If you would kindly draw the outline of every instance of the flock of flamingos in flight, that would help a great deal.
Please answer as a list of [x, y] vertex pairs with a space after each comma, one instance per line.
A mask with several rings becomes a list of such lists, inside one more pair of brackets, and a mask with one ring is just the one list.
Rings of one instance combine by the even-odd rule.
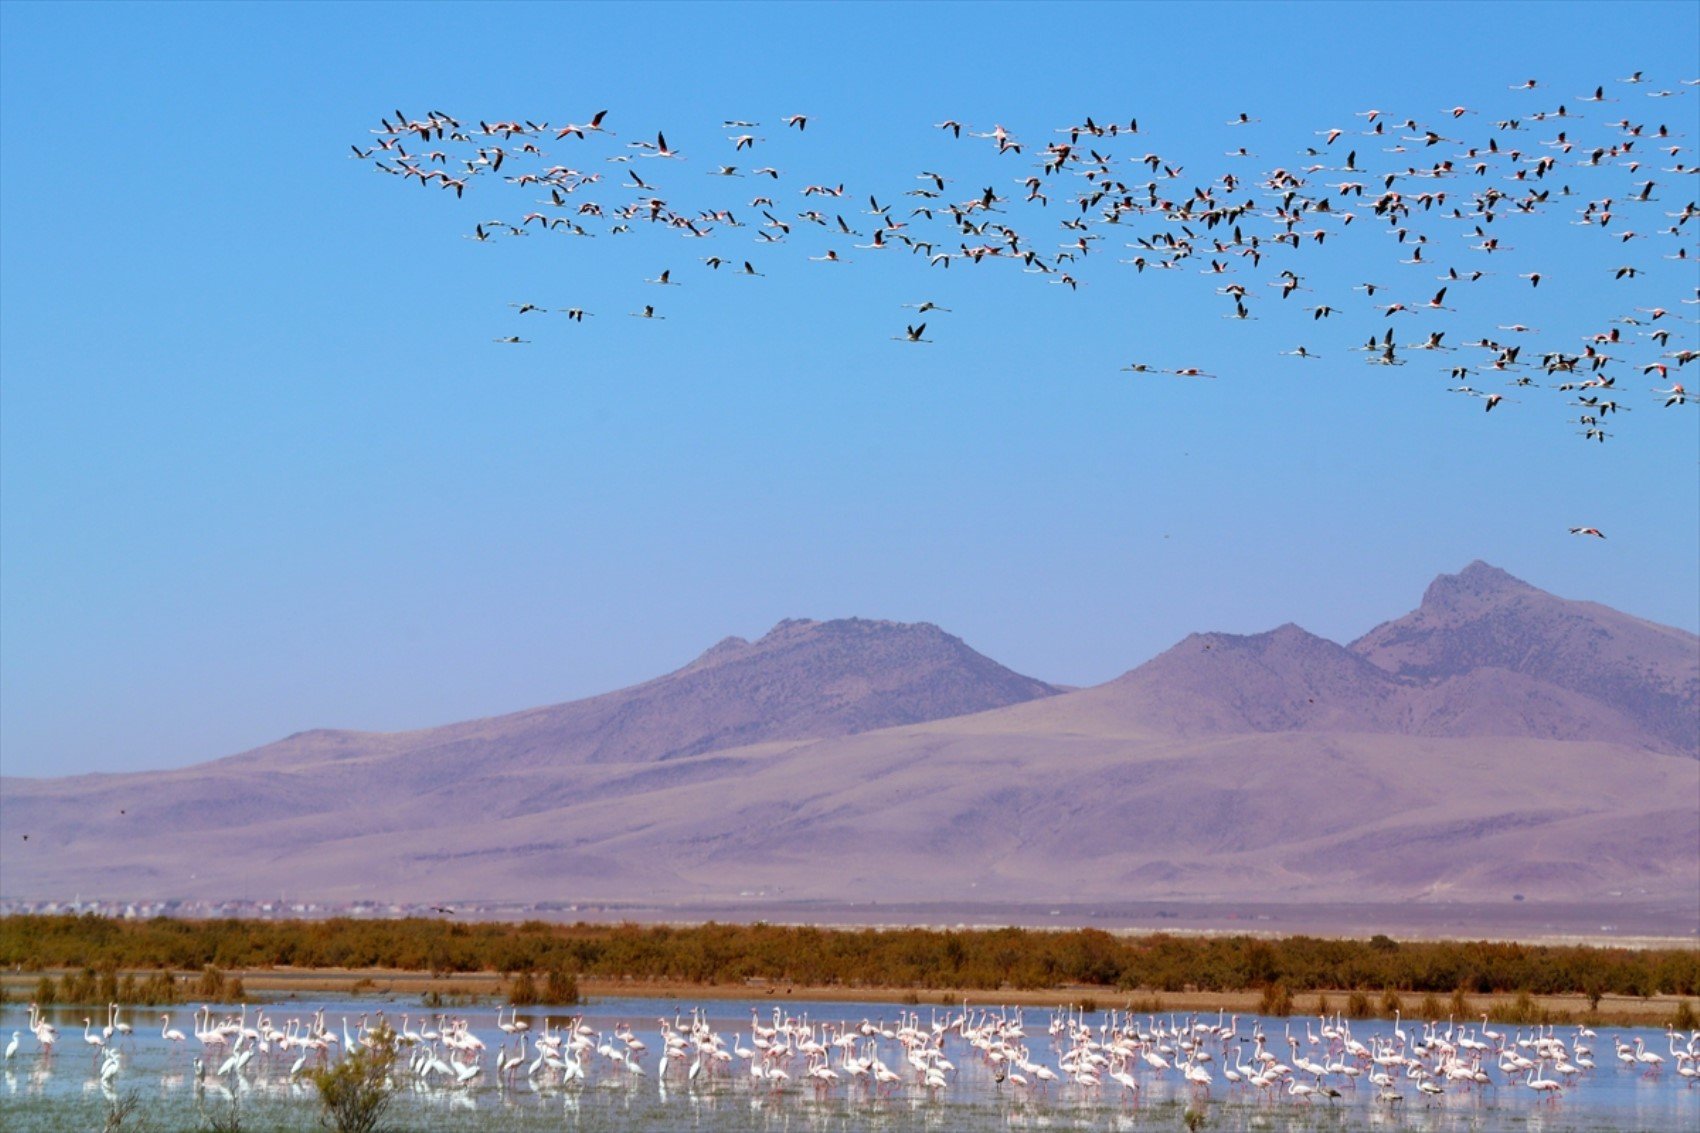
[[[958, 1010], [901, 1013], [896, 1021], [820, 1022], [774, 1010], [769, 1024], [752, 1007], [749, 1028], [727, 1039], [700, 1009], [660, 1020], [648, 1043], [625, 1021], [599, 1032], [580, 1016], [531, 1032], [531, 1022], [498, 1010], [493, 1050], [462, 1017], [404, 1015], [398, 1026], [379, 1014], [332, 1027], [324, 1009], [277, 1024], [264, 1010], [217, 1019], [209, 1006], [196, 1011], [191, 1035], [172, 1027], [170, 1014], [160, 1016], [159, 1037], [173, 1059], [192, 1053], [195, 1089], [225, 1093], [271, 1082], [298, 1083], [300, 1072], [375, 1045], [382, 1027], [397, 1041], [396, 1083], [426, 1092], [491, 1086], [548, 1092], [590, 1085], [633, 1087], [652, 1078], [661, 1089], [703, 1089], [742, 1081], [754, 1092], [862, 1093], [870, 1097], [929, 1095], [963, 1086], [959, 1067], [974, 1066], [973, 1081], [1020, 1099], [1071, 1092], [1087, 1099], [1111, 1091], [1129, 1103], [1152, 1089], [1207, 1098], [1213, 1091], [1312, 1104], [1367, 1096], [1382, 1104], [1523, 1089], [1552, 1100], [1601, 1074], [1600, 1064], [1657, 1081], [1669, 1063], [1681, 1084], [1700, 1083], [1700, 1035], [1666, 1030], [1667, 1054], [1610, 1034], [1613, 1052], [1595, 1054], [1596, 1032], [1579, 1025], [1566, 1037], [1550, 1026], [1496, 1031], [1485, 1014], [1479, 1024], [1455, 1021], [1367, 1026], [1354, 1037], [1351, 1019], [1324, 1015], [1272, 1035], [1255, 1018], [1243, 1034], [1239, 1016], [1207, 1018], [1108, 1012], [1095, 1024], [1073, 1010], [1054, 1012], [1045, 1031], [1028, 1035], [1022, 1011], [968, 1007]], [[89, 1047], [102, 1088], [113, 1085], [137, 1036], [114, 1003], [100, 1032], [85, 1018], [80, 1044]], [[60, 1035], [32, 1003], [29, 1024], [42, 1058], [50, 1058]], [[14, 1032], [4, 1054], [8, 1067], [19, 1050], [21, 1032]]]
[[[1639, 72], [1561, 98], [1533, 79], [1510, 86], [1510, 108], [1494, 116], [1468, 105], [1431, 110], [1423, 120], [1365, 107], [1324, 125], [1280, 162], [1255, 171], [1260, 119], [1245, 112], [1225, 124], [1249, 143], [1225, 152], [1220, 173], [1202, 178], [1145, 145], [1139, 120], [1085, 118], [1039, 139], [1022, 139], [1001, 124], [982, 131], [950, 118], [936, 124], [948, 146], [990, 146], [973, 156], [1009, 174], [965, 190], [938, 168], [915, 171], [888, 194], [849, 189], [839, 178], [794, 179], [776, 164], [780, 156], [811, 164], [832, 155], [816, 119], [796, 113], [769, 124], [727, 119], [719, 152], [693, 163], [660, 129], [621, 141], [606, 109], [581, 122], [464, 121], [443, 112], [386, 115], [351, 155], [398, 182], [463, 198], [491, 186], [525, 200], [509, 217], [478, 221], [466, 238], [484, 243], [535, 234], [572, 241], [669, 234], [709, 251], [690, 272], [656, 253], [653, 300], [623, 314], [662, 321], [668, 301], [713, 277], [761, 278], [780, 254], [835, 272], [866, 258], [903, 256], [934, 270], [999, 271], [1075, 291], [1113, 271], [1147, 279], [1184, 277], [1228, 322], [1283, 318], [1310, 340], [1279, 352], [1298, 366], [1346, 349], [1383, 368], [1429, 358], [1452, 392], [1480, 402], [1485, 412], [1555, 389], [1578, 436], [1603, 444], [1633, 408], [1695, 406], [1679, 372], [1696, 359], [1694, 262], [1691, 148], [1682, 133], [1653, 118], [1700, 79], [1662, 88]], [[1333, 295], [1313, 291], [1308, 263], [1368, 247], [1351, 266], [1387, 272]], [[1593, 325], [1539, 328], [1505, 317], [1511, 306], [1552, 315], [1555, 287], [1599, 310]], [[929, 300], [909, 303], [898, 342], [922, 345], [947, 309]], [[522, 319], [595, 317], [590, 301], [566, 307], [521, 300], [510, 304]], [[1136, 374], [1213, 380], [1200, 365], [1159, 366], [1137, 359], [1122, 368]], [[1516, 246], [1545, 224], [1539, 247], [1553, 262], [1532, 263]], [[494, 341], [525, 346], [531, 338], [508, 332]], [[1568, 246], [1554, 232], [1577, 232]]]

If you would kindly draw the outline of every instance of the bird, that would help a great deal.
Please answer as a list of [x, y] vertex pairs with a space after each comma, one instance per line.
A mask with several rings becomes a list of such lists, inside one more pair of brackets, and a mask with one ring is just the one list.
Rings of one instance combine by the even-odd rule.
[[[951, 169], [924, 160], [913, 191], [921, 206], [904, 218], [861, 187], [875, 230], [857, 249], [915, 253], [929, 266], [996, 272], [1006, 265], [1082, 293], [1121, 268], [1091, 254], [1111, 225], [1121, 226], [1136, 253], [1126, 279], [1183, 279], [1187, 266], [1208, 264], [1234, 302], [1229, 320], [1337, 318], [1353, 307], [1342, 298], [1286, 312], [1250, 303], [1259, 270], [1285, 299], [1297, 290], [1321, 290], [1320, 279], [1300, 266], [1350, 240], [1373, 250], [1363, 232], [1391, 235], [1381, 259], [1416, 265], [1434, 260], [1442, 287], [1429, 299], [1376, 305], [1382, 316], [1446, 314], [1456, 342], [1464, 340], [1466, 319], [1481, 321], [1484, 299], [1463, 288], [1491, 273], [1444, 263], [1441, 225], [1454, 224], [1470, 250], [1513, 262], [1503, 273], [1540, 288], [1544, 272], [1523, 261], [1510, 227], [1575, 222], [1618, 243], [1655, 239], [1647, 214], [1661, 176], [1643, 168], [1676, 144], [1669, 129], [1631, 122], [1589, 122], [1563, 108], [1532, 112], [1519, 107], [1473, 137], [1464, 132], [1475, 119], [1493, 119], [1492, 107], [1461, 105], [1440, 107], [1461, 152], [1419, 159], [1415, 154], [1452, 140], [1409, 119], [1398, 123], [1379, 108], [1355, 112], [1390, 148], [1372, 162], [1356, 147], [1337, 158], [1332, 149], [1349, 131], [1330, 124], [1303, 139], [1303, 165], [1259, 173], [1269, 204], [1237, 199], [1255, 175], [1225, 168], [1250, 156], [1249, 146], [1194, 178], [1169, 155], [1116, 149], [1139, 128], [1088, 116], [1058, 128], [1033, 169], [1018, 179], [1026, 195], [985, 192], [950, 203]], [[524, 119], [486, 122], [465, 130], [435, 112], [423, 120], [390, 115], [347, 153], [399, 182], [460, 190], [481, 184], [540, 187], [546, 195], [517, 221], [485, 219], [465, 238], [490, 245], [501, 235], [720, 235], [741, 226], [722, 202], [667, 191], [635, 171], [628, 182], [643, 198], [617, 206], [583, 196], [600, 176], [551, 163], [534, 144], [550, 127]], [[1668, 372], [1695, 357], [1647, 357], [1647, 332], [1618, 338], [1615, 325], [1578, 354], [1543, 343], [1544, 372], [1607, 380], [1633, 365], [1657, 376], [1666, 408], [1697, 403]], [[1676, 302], [1656, 294], [1638, 295], [1663, 268], [1652, 257], [1602, 269], [1639, 290], [1633, 318], [1658, 322], [1656, 346], [1667, 350]], [[748, 206], [767, 209], [755, 239], [770, 247], [823, 226], [860, 237], [844, 217], [812, 212], [781, 220], [768, 196]], [[1403, 367], [1420, 351], [1445, 352], [1449, 324], [1400, 352], [1389, 336], [1370, 340], [1367, 363]], [[931, 125], [951, 136], [993, 139], [999, 154], [1022, 150], [1011, 128], [972, 133], [961, 120], [946, 118]], [[1523, 368], [1513, 347], [1494, 345], [1490, 357], [1472, 366], [1447, 366], [1455, 377]], [[660, 131], [608, 159], [684, 156]], [[586, 124], [558, 127], [555, 138], [575, 138], [574, 153], [594, 152], [606, 110]], [[723, 185], [745, 174], [784, 180], [780, 169], [721, 165], [694, 182]], [[722, 124], [736, 153], [763, 142], [753, 121], [727, 117]], [[852, 186], [828, 166], [805, 196], [852, 196]], [[1059, 224], [1071, 239], [1049, 255], [1034, 224]], [[1584, 409], [1587, 439], [1605, 441], [1603, 404]], [[1510, 307], [1499, 331], [1537, 340], [1543, 332], [1517, 321]], [[1693, 204], [1667, 214], [1677, 237], [1700, 212]], [[1461, 387], [1491, 412], [1514, 397]], [[796, 256], [815, 262], [851, 263], [817, 244]], [[1554, 137], [1532, 140], [1527, 125], [1561, 119]], [[1070, 214], [1057, 221], [1041, 210], [1067, 194]], [[1553, 207], [1571, 196], [1588, 202], [1577, 217]], [[1545, 88], [1528, 78], [1505, 86], [1519, 95]], [[1117, 168], [1123, 160], [1149, 173], [1144, 185]], [[1248, 109], [1227, 120], [1232, 129], [1260, 122]], [[1311, 360], [1329, 352], [1300, 347], [1280, 354]], [[705, 258], [711, 267], [737, 265], [738, 257], [725, 253]], [[902, 305], [920, 315], [949, 309], [930, 303]], [[1638, 71], [1630, 77], [1653, 95], [1664, 93]], [[784, 126], [805, 130], [809, 115], [783, 117]], [[1163, 371], [1176, 376], [1214, 378], [1197, 368]], [[1362, 282], [1355, 290], [1380, 299], [1382, 285]], [[760, 276], [748, 260], [728, 274]], [[1603, 82], [1581, 100], [1605, 101]], [[1544, 389], [1520, 372], [1511, 384]], [[544, 310], [536, 304], [514, 303], [521, 314]], [[679, 286], [666, 271], [650, 283]], [[567, 308], [569, 318], [583, 322], [584, 308]], [[660, 318], [649, 306], [636, 317]]]
[[916, 343], [928, 343], [932, 342], [923, 338], [926, 327], [926, 323], [922, 323], [917, 326], [906, 326], [904, 336], [893, 336], [894, 340]]
[[582, 140], [587, 133], [594, 132], [608, 133], [601, 124], [608, 111], [604, 109], [595, 113], [588, 124], [583, 125], [569, 124], [558, 132], [556, 136], [557, 141], [573, 134]]
[[1602, 540], [1606, 538], [1602, 531], [1596, 527], [1590, 526], [1579, 526], [1569, 528], [1570, 534], [1578, 536], [1589, 536], [1598, 538]]
[[655, 152], [644, 153], [640, 156], [673, 159], [679, 159], [683, 156], [680, 152], [670, 149], [663, 133], [658, 131], [657, 140], [652, 146], [647, 143], [642, 143], [646, 149], [651, 149]]

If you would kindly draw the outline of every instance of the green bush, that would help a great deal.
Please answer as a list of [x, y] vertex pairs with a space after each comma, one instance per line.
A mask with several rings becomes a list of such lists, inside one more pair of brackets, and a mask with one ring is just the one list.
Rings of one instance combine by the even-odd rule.
[[397, 1060], [396, 1034], [386, 1023], [367, 1033], [368, 1045], [358, 1045], [331, 1066], [304, 1070], [303, 1074], [317, 1090], [323, 1110], [321, 1122], [341, 1133], [373, 1133], [380, 1128], [383, 1116], [394, 1100], [396, 1089], [390, 1076]]

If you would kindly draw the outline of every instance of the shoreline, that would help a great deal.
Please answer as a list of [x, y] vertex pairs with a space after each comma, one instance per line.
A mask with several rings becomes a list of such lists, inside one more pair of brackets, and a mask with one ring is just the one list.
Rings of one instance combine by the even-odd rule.
[[[875, 1003], [906, 1007], [1020, 1007], [1130, 1011], [1138, 1015], [1226, 1013], [1257, 1014], [1264, 1001], [1263, 991], [1163, 991], [1147, 988], [1129, 990], [1093, 985], [1068, 985], [1045, 989], [969, 989], [936, 987], [820, 985], [753, 979], [738, 984], [579, 977], [580, 1003], [569, 1005], [534, 1004], [521, 1010], [550, 1015], [571, 1015], [597, 1000], [636, 998], [689, 1001], [768, 1000], [834, 1003]], [[437, 994], [445, 1007], [474, 1005], [479, 1001], [503, 1002], [510, 981], [494, 970], [448, 974], [381, 968], [273, 968], [223, 969], [226, 982], [241, 981], [245, 1002], [271, 1003], [307, 998], [343, 997], [389, 1003]], [[1614, 1026], [1667, 1026], [1686, 997], [1602, 995], [1594, 1008], [1585, 995], [1535, 995], [1527, 1001], [1559, 1025], [1581, 1022]], [[1353, 989], [1293, 992], [1290, 1019], [1313, 1018], [1324, 1001], [1330, 1013], [1346, 1011]], [[37, 982], [44, 977], [60, 978], [76, 969], [46, 968], [31, 972], [9, 971], [0, 976], [7, 1007], [28, 1003]], [[1520, 1001], [1519, 993], [1468, 994], [1474, 1020], [1484, 1011], [1492, 1017]], [[1396, 991], [1405, 1018], [1421, 1019], [1425, 994]], [[1380, 1008], [1385, 991], [1363, 991], [1371, 1008], [1363, 1018], [1392, 1017]], [[1441, 1020], [1450, 1017], [1450, 997], [1435, 995]], [[187, 994], [177, 1006], [202, 1003], [203, 998]], [[120, 970], [144, 979], [151, 970]], [[176, 975], [191, 980], [200, 973], [185, 970]]]
[[1160, 899], [952, 902], [827, 900], [744, 897], [686, 900], [584, 898], [544, 901], [444, 900], [431, 904], [366, 900], [349, 903], [289, 903], [282, 900], [201, 901], [89, 899], [67, 904], [0, 897], [0, 916], [95, 915], [119, 920], [248, 921], [264, 924], [337, 921], [369, 922], [445, 919], [469, 925], [541, 923], [559, 927], [623, 926], [690, 929], [709, 925], [803, 927], [839, 932], [876, 931], [986, 932], [1012, 928], [1035, 933], [1094, 929], [1122, 939], [1162, 936], [1196, 939], [1242, 937], [1271, 940], [1305, 937], [1363, 941], [1381, 934], [1408, 943], [1513, 943], [1533, 946], [1647, 949], [1693, 948], [1700, 944], [1700, 908], [1688, 897], [1645, 895], [1565, 901], [1420, 900], [1335, 902], [1292, 900]]

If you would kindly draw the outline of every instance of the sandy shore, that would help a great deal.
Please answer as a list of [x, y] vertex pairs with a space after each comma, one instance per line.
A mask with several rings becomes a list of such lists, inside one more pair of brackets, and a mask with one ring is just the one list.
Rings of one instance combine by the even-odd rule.
[[[1048, 1007], [1084, 1006], [1100, 1010], [1121, 1009], [1138, 1013], [1203, 1012], [1256, 1013], [1262, 1000], [1262, 992], [1122, 990], [1084, 985], [1037, 990], [1013, 989], [998, 990], [820, 985], [758, 980], [734, 984], [699, 984], [687, 982], [585, 978], [578, 980], [583, 999], [654, 998], [692, 1002], [759, 999], [950, 1006], [970, 1005]], [[389, 969], [322, 969], [262, 968], [226, 970], [226, 980], [241, 980], [248, 999], [264, 1001], [349, 996], [382, 1002], [417, 999], [434, 992], [448, 1003], [502, 998], [509, 983], [496, 972], [457, 973], [434, 978], [430, 973]], [[1603, 996], [1593, 1011], [1585, 996], [1533, 996], [1533, 1003], [1556, 1018], [1623, 1026], [1664, 1026], [1671, 1020], [1682, 997]], [[1350, 990], [1293, 993], [1293, 1016], [1315, 1015], [1324, 998], [1330, 1011], [1345, 1011]], [[7, 972], [0, 979], [9, 1003], [27, 1002], [41, 976], [61, 977], [62, 971]], [[1513, 994], [1467, 996], [1474, 1013], [1498, 1014], [1518, 998]], [[1421, 1018], [1422, 993], [1400, 993], [1406, 1018]], [[1450, 996], [1436, 995], [1444, 1020]], [[182, 972], [179, 980], [190, 985], [200, 973]], [[1369, 992], [1371, 1006], [1378, 1009], [1383, 993]], [[185, 1002], [200, 1002], [188, 994]]]

